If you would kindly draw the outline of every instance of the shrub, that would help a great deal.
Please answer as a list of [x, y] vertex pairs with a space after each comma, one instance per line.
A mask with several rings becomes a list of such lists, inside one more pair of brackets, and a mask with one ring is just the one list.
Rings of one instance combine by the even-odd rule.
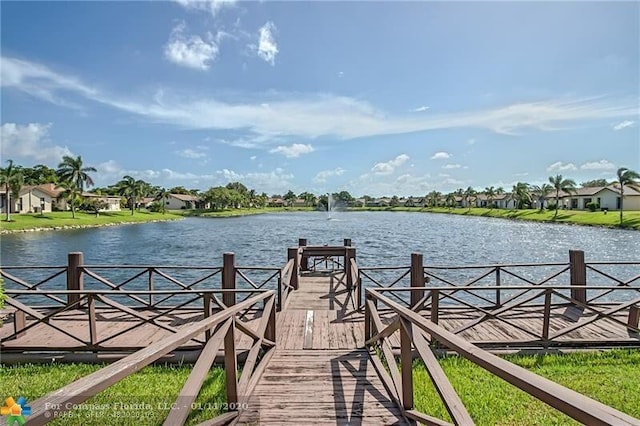
[[161, 206], [159, 202], [155, 201], [154, 202], [150, 204], [147, 208], [148, 211], [153, 212], [160, 212], [161, 210]]
[[547, 206], [547, 210], [555, 210], [556, 208], [556, 204], [549, 203]]
[[586, 206], [591, 212], [594, 212], [599, 209], [599, 205], [595, 202], [589, 202], [591, 203], [587, 203]]

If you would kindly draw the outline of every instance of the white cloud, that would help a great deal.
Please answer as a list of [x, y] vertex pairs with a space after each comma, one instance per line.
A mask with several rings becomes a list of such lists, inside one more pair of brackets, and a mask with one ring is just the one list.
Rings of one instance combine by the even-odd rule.
[[519, 173], [514, 173], [513, 176], [518, 177], [525, 177], [529, 175], [529, 173], [527, 172], [523, 172]]
[[547, 167], [547, 171], [550, 172], [569, 171], [573, 171], [577, 170], [577, 167], [572, 163], [567, 163], [565, 164], [561, 162], [556, 162]]
[[6, 123], [1, 126], [0, 137], [0, 143], [2, 158], [7, 159], [25, 158], [56, 165], [64, 155], [74, 155], [68, 148], [49, 144], [49, 139], [48, 135], [51, 124], [31, 123], [24, 125], [13, 123]]
[[462, 165], [458, 164], [447, 164], [441, 167], [444, 169], [458, 169], [463, 167]]
[[200, 70], [208, 70], [211, 64], [218, 55], [219, 49], [211, 34], [207, 35], [208, 41], [203, 40], [200, 36], [185, 34], [187, 29], [186, 25], [183, 21], [175, 27], [172, 31], [169, 41], [165, 46], [164, 52], [167, 59], [172, 62], [185, 67]]
[[405, 154], [400, 154], [395, 158], [387, 162], [383, 162], [377, 163], [373, 166], [371, 170], [374, 174], [379, 175], [387, 175], [393, 173], [395, 169], [403, 164], [411, 158]]
[[417, 112], [422, 112], [426, 111], [431, 108], [428, 106], [423, 106], [425, 105], [418, 107], [412, 110], [412, 111]]
[[432, 160], [445, 159], [449, 159], [451, 156], [452, 155], [446, 152], [440, 151], [441, 152], [436, 152], [431, 158]]
[[339, 71], [338, 73], [338, 77], [341, 78], [344, 76], [344, 72], [343, 71]]
[[252, 161], [256, 160], [257, 158], [257, 156], [253, 155], [255, 156], [251, 156], [250, 159]]
[[274, 23], [268, 20], [259, 30], [259, 39], [257, 47], [255, 45], [250, 47], [256, 50], [258, 56], [273, 66], [275, 62], [276, 55], [279, 53], [278, 46], [275, 40], [274, 34], [277, 30]]
[[436, 114], [411, 114], [396, 116], [387, 113], [360, 99], [324, 94], [284, 93], [271, 92], [246, 96], [234, 101], [223, 100], [209, 94], [182, 95], [180, 91], [165, 91], [161, 99], [150, 96], [119, 96], [90, 87], [73, 77], [63, 76], [42, 65], [12, 58], [2, 57], [2, 88], [10, 87], [51, 102], [69, 102], [83, 99], [98, 102], [119, 110], [140, 116], [150, 121], [169, 124], [189, 129], [205, 129], [236, 130], [244, 132], [243, 137], [261, 136], [267, 139], [275, 136], [309, 138], [332, 136], [342, 139], [421, 132], [430, 130], [462, 128], [487, 129], [498, 133], [511, 134], [525, 130], [558, 131], [558, 124], [564, 127], [575, 122], [610, 122], [614, 118], [636, 117], [638, 113], [637, 99], [605, 97], [552, 99], [536, 102], [527, 102], [480, 110], [460, 111]]
[[587, 162], [581, 165], [579, 169], [586, 170], [613, 170], [615, 169], [615, 165], [607, 160], [603, 160], [605, 159], [595, 162]]
[[471, 138], [467, 140], [467, 144], [470, 145], [474, 145], [476, 141], [476, 139], [472, 138]]
[[174, 1], [187, 9], [193, 10], [208, 11], [214, 16], [224, 7], [231, 7], [236, 4], [236, 0], [174, 0]]
[[635, 122], [636, 121], [626, 120], [625, 120], [613, 126], [613, 130], [616, 131], [617, 131], [621, 130], [625, 128], [634, 126]]
[[181, 150], [174, 152], [178, 155], [185, 158], [194, 159], [206, 158], [208, 154], [192, 149], [188, 148], [186, 149]]
[[328, 178], [336, 176], [340, 176], [344, 174], [345, 170], [339, 167], [338, 168], [331, 170], [327, 170], [321, 171], [318, 173], [316, 175], [313, 179], [314, 184], [315, 183], [322, 183], [326, 182]]
[[301, 144], [295, 143], [289, 146], [279, 146], [269, 151], [271, 153], [278, 153], [284, 155], [288, 158], [296, 158], [302, 155], [311, 153], [315, 150], [312, 145], [308, 144]]
[[293, 188], [293, 182], [294, 174], [286, 173], [282, 168], [277, 168], [270, 172], [262, 172], [238, 173], [234, 171], [226, 169], [215, 172], [229, 182], [234, 181], [239, 181], [259, 192], [265, 191], [270, 193], [275, 192], [283, 192]]

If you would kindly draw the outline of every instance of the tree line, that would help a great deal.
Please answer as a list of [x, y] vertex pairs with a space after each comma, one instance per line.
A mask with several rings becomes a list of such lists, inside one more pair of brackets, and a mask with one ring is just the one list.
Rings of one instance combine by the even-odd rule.
[[[155, 202], [148, 208], [165, 213], [166, 209], [166, 201], [170, 194], [193, 195], [214, 210], [221, 210], [231, 208], [266, 207], [270, 198], [265, 192], [259, 193], [254, 189], [250, 189], [240, 182], [231, 182], [224, 186], [212, 187], [205, 191], [179, 186], [167, 189], [127, 175], [113, 185], [91, 189], [93, 194], [123, 197], [132, 214], [143, 206], [143, 201], [152, 197]], [[64, 156], [57, 169], [53, 169], [41, 164], [31, 167], [24, 167], [14, 164], [13, 160], [8, 160], [8, 166], [0, 169], [0, 186], [4, 187], [9, 206], [11, 197], [17, 198], [23, 186], [52, 183], [63, 189], [62, 196], [70, 207], [73, 218], [78, 207], [97, 212], [106, 207], [102, 201], [94, 199], [87, 200], [83, 195], [85, 189], [94, 186], [94, 182], [89, 173], [97, 172], [96, 168], [85, 166], [81, 157]], [[432, 191], [425, 195], [422, 204], [428, 207], [455, 207], [460, 199], [470, 208], [479, 195], [485, 195], [488, 207], [493, 208], [495, 199], [507, 193], [517, 209], [531, 208], [535, 200], [541, 207], [550, 195], [555, 195], [555, 216], [558, 212], [560, 193], [574, 194], [578, 187], [575, 181], [558, 174], [548, 178], [548, 182], [541, 185], [531, 185], [525, 182], [517, 182], [508, 194], [503, 187], [490, 186], [479, 191], [470, 186], [447, 193]], [[621, 194], [620, 219], [622, 223], [622, 207], [625, 186], [639, 187], [640, 174], [630, 169], [622, 167], [617, 170], [615, 181], [609, 182], [605, 179], [598, 179], [581, 182], [580, 187], [599, 187], [613, 184], [620, 188]], [[271, 199], [282, 199], [286, 206], [291, 206], [298, 200], [302, 200], [305, 206], [326, 209], [329, 205], [329, 194], [316, 195], [307, 191], [297, 194], [290, 190], [283, 195], [272, 194]], [[331, 193], [333, 205], [350, 206], [356, 199], [347, 191]], [[392, 196], [389, 201], [389, 206], [394, 207], [399, 205], [400, 199], [396, 196]], [[365, 194], [362, 198], [366, 203], [375, 199]], [[10, 209], [7, 207], [6, 220], [10, 221]]]

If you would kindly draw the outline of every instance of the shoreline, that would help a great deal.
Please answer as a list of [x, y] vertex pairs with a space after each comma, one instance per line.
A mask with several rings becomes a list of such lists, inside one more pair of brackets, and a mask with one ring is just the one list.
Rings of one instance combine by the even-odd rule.
[[154, 219], [146, 221], [111, 222], [106, 223], [94, 224], [68, 225], [29, 228], [9, 230], [5, 229], [0, 229], [0, 235], [4, 235], [35, 232], [58, 231], [78, 229], [93, 228], [108, 227], [112, 226], [129, 225], [175, 221], [184, 219], [181, 216], [176, 218], [158, 219]]

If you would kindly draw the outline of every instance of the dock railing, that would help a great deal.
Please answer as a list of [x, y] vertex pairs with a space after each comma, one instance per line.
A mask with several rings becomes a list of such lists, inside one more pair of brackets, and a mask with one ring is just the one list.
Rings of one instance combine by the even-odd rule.
[[[239, 410], [247, 401], [275, 350], [276, 340], [275, 291], [256, 290], [260, 293], [237, 304], [231, 305], [214, 314], [178, 331], [172, 336], [156, 342], [87, 376], [77, 380], [31, 403], [33, 410], [29, 418], [29, 424], [41, 425], [51, 421], [53, 417], [63, 415], [65, 411], [85, 401], [94, 395], [130, 375], [138, 371], [192, 339], [204, 334], [208, 336], [204, 347], [177, 399], [172, 405], [164, 424], [169, 425], [184, 424], [196, 398], [207, 376], [206, 372], [210, 369], [220, 348], [224, 348], [224, 364], [226, 375], [226, 405], [230, 410], [211, 420], [212, 424], [226, 424], [234, 420], [239, 414]], [[235, 345], [237, 332], [245, 333], [253, 342], [243, 366], [241, 374], [238, 379], [238, 355]], [[264, 305], [263, 314], [256, 329], [241, 320], [242, 313], [252, 308], [260, 302]], [[46, 407], [58, 407], [53, 411]], [[230, 291], [220, 290], [226, 295]]]
[[[444, 425], [449, 423], [416, 410], [414, 404], [414, 393], [412, 371], [414, 349], [423, 362], [448, 412], [455, 423], [460, 425], [473, 424], [473, 420], [439, 364], [430, 346], [435, 342], [467, 359], [480, 367], [501, 378], [523, 391], [580, 422], [591, 425], [640, 425], [639, 420], [513, 364], [474, 345], [403, 305], [392, 300], [384, 295], [379, 290], [366, 289], [365, 325], [365, 343], [370, 349], [370, 354], [377, 371], [392, 396], [408, 418], [426, 424]], [[389, 336], [399, 330], [400, 334], [400, 368], [388, 341]], [[390, 324], [384, 326], [380, 313], [380, 309], [390, 310], [395, 316]]]

